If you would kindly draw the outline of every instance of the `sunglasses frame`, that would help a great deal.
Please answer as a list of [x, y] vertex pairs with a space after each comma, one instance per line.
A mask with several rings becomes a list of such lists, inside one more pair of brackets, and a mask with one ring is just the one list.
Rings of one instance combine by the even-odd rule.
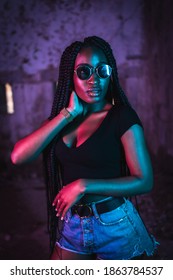
[[[96, 67], [94, 67], [90, 65], [86, 64], [77, 66], [77, 67], [74, 71], [75, 74], [76, 72], [77, 77], [82, 80], [88, 80], [93, 74], [95, 72], [99, 78], [104, 79], [106, 79], [110, 77], [112, 73], [112, 67], [110, 65], [106, 64], [102, 63], [104, 64], [99, 65]], [[82, 79], [78, 76], [77, 71], [79, 67], [83, 67], [81, 66], [87, 67], [89, 69], [90, 73], [89, 77], [86, 79]], [[106, 77], [105, 78], [100, 76], [98, 72], [99, 67], [103, 66], [104, 65], [105, 65], [109, 67], [110, 71], [110, 75]]]

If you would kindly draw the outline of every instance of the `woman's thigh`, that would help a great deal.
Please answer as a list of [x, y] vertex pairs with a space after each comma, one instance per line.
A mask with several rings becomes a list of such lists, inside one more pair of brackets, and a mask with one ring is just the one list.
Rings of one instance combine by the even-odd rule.
[[95, 259], [95, 256], [91, 254], [80, 254], [69, 251], [61, 248], [56, 245], [55, 246], [55, 247], [52, 254], [50, 258], [52, 260], [88, 260]]

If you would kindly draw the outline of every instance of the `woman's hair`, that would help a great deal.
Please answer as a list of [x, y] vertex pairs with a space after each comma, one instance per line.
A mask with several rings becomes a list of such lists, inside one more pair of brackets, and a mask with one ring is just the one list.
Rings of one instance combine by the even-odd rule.
[[[77, 54], [85, 47], [95, 47], [101, 49], [107, 58], [108, 64], [112, 67], [112, 71], [110, 83], [107, 95], [107, 99], [112, 101], [112, 103], [118, 106], [123, 105], [129, 105], [128, 100], [123, 91], [119, 83], [116, 62], [110, 46], [106, 41], [96, 36], [86, 37], [83, 42], [77, 41], [73, 43], [65, 49], [62, 55], [59, 68], [59, 76], [56, 90], [53, 103], [51, 114], [49, 120], [53, 119], [61, 110], [63, 108], [68, 106], [70, 95], [74, 87], [73, 82], [74, 66]], [[44, 152], [44, 162], [46, 178], [47, 193], [48, 211], [48, 220], [50, 239], [50, 245], [52, 250], [55, 243], [56, 238], [56, 234], [57, 222], [55, 210], [52, 206], [52, 202], [54, 199], [57, 193], [62, 187], [60, 172], [60, 165], [55, 155], [55, 149], [57, 138], [55, 138], [47, 147]]]

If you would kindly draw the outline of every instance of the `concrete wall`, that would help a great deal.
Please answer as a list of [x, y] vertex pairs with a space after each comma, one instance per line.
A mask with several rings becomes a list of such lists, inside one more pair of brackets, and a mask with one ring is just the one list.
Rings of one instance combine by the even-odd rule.
[[[134, 0], [130, 1], [124, 0], [111, 0], [107, 1], [99, 0], [94, 1], [76, 0], [74, 6], [74, 1], [49, 0], [31, 0], [25, 1], [19, 0], [15, 1], [11, 0], [2, 0], [0, 9], [1, 17], [1, 26], [0, 39], [5, 43], [0, 45], [1, 61], [0, 71], [22, 71], [28, 74], [32, 74], [36, 75], [41, 71], [51, 68], [57, 69], [60, 55], [66, 46], [75, 40], [80, 40], [89, 35], [97, 35], [102, 36], [111, 43], [120, 64], [125, 63], [127, 56], [140, 55], [141, 35], [141, 0]], [[36, 76], [32, 78], [37, 80]], [[131, 39], [135, 37], [135, 41]]]
[[159, 169], [163, 172], [173, 174], [173, 113], [172, 115], [173, 107], [173, 82], [172, 78], [173, 68], [173, 54], [172, 50], [173, 46], [173, 38], [172, 34], [173, 18], [172, 16], [173, 12], [172, 0], [163, 1], [163, 0], [152, 1], [146, 0], [143, 12], [144, 14], [144, 36], [145, 40], [143, 45], [143, 49], [147, 58], [145, 65], [145, 96], [148, 101], [142, 113], [145, 117], [146, 126], [150, 141], [150, 148], [157, 161]]

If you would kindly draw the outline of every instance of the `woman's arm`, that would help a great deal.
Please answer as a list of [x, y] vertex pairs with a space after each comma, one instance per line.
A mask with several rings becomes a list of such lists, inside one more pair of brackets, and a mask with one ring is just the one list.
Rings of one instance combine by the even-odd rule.
[[19, 164], [27, 162], [32, 160], [36, 158], [51, 141], [62, 129], [67, 123], [66, 119], [65, 118], [62, 114], [58, 114], [55, 118], [50, 121], [49, 121], [44, 124], [38, 129], [24, 138], [18, 141], [15, 145], [13, 150], [11, 154], [11, 159], [14, 164]]
[[153, 173], [150, 159], [146, 145], [142, 128], [138, 125], [133, 125], [129, 130], [124, 133], [121, 139], [125, 152], [126, 161], [130, 171], [130, 176], [117, 178], [113, 179], [80, 179], [73, 182], [63, 187], [63, 188], [58, 194], [55, 198], [53, 204], [57, 210], [57, 215], [63, 218], [68, 209], [75, 203], [81, 199], [84, 194], [96, 194], [108, 196], [113, 196], [117, 197], [124, 196], [126, 197], [149, 192], [153, 186]]
[[[32, 160], [36, 158], [43, 150], [53, 139], [68, 123], [67, 119], [64, 115], [60, 113], [54, 118], [50, 121], [48, 121], [44, 124], [38, 129], [29, 135], [22, 139], [18, 141], [15, 145], [11, 155], [11, 159], [14, 164], [19, 164], [27, 162]], [[67, 110], [69, 111], [71, 116], [71, 120], [77, 116], [77, 115], [82, 113], [83, 109], [83, 108], [79, 101], [75, 92], [72, 92]]]

